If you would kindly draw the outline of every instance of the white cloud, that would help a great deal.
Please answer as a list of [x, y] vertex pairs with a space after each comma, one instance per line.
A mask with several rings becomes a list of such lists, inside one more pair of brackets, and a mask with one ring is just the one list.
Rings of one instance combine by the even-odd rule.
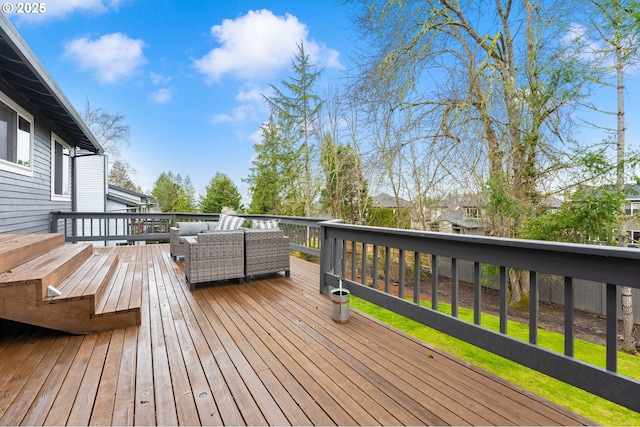
[[81, 69], [94, 71], [100, 83], [112, 83], [130, 76], [146, 62], [143, 53], [144, 41], [137, 39], [132, 39], [121, 33], [114, 33], [104, 35], [95, 40], [85, 37], [75, 39], [65, 44], [64, 55], [78, 63]]
[[255, 114], [255, 108], [250, 105], [242, 105], [233, 109], [233, 113], [231, 115], [227, 114], [217, 114], [212, 117], [212, 122], [216, 124], [219, 123], [237, 122], [246, 120], [249, 118], [254, 118]]
[[169, 83], [172, 79], [171, 77], [166, 77], [158, 74], [154, 72], [150, 72], [149, 75], [154, 85], [161, 85]]
[[[258, 129], [254, 132], [251, 135], [249, 139], [253, 142], [256, 143], [261, 143], [262, 141], [262, 128]], [[251, 160], [253, 161], [257, 156], [257, 154], [255, 154], [252, 158]]]
[[242, 90], [236, 95], [235, 99], [242, 102], [262, 102], [263, 100], [262, 94], [267, 90], [260, 90], [258, 87], [254, 86], [246, 90]]
[[324, 64], [325, 67], [329, 68], [342, 70], [344, 67], [339, 60], [339, 51], [332, 49], [324, 49], [325, 53], [323, 60], [322, 58], [321, 64]]
[[302, 23], [294, 15], [277, 16], [267, 9], [252, 11], [234, 20], [225, 19], [222, 23], [211, 28], [211, 34], [220, 45], [201, 58], [193, 61], [196, 69], [205, 75], [209, 82], [217, 82], [224, 76], [229, 74], [238, 79], [266, 79], [279, 70], [290, 66], [293, 54], [297, 52], [297, 45], [302, 41], [311, 61], [317, 65], [334, 67], [339, 65], [337, 51], [328, 49], [312, 40], [308, 40], [308, 30], [306, 25]]
[[[339, 56], [339, 52], [333, 49], [329, 49], [322, 43], [318, 43], [312, 40], [310, 41], [304, 41], [305, 54], [308, 55], [310, 63], [321, 68], [343, 69], [343, 67], [340, 63], [338, 58]], [[291, 54], [298, 53], [296, 47], [296, 51]]]
[[160, 89], [156, 91], [149, 94], [149, 100], [154, 103], [157, 104], [161, 104], [169, 102], [172, 98], [172, 93], [170, 89], [164, 88], [160, 88]]

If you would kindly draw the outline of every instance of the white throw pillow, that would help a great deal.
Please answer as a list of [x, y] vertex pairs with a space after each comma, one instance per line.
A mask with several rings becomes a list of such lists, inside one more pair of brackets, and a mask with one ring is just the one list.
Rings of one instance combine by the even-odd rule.
[[280, 221], [280, 219], [271, 219], [269, 220], [252, 220], [250, 221], [252, 230], [253, 229], [261, 229], [265, 230], [272, 229], [277, 229]]
[[244, 218], [230, 215], [221, 214], [219, 220], [217, 230], [236, 230], [242, 228], [243, 224], [244, 224], [245, 220]]

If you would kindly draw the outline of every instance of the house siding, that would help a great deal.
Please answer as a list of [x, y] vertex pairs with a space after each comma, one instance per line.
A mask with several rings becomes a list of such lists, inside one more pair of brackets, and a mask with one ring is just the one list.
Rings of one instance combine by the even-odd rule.
[[[36, 115], [34, 122], [33, 177], [26, 176], [3, 170], [0, 170], [0, 233], [33, 233], [50, 231], [50, 211], [70, 211], [72, 207], [71, 201], [51, 201], [51, 130], [41, 124]], [[27, 111], [31, 112], [27, 107]]]
[[79, 212], [106, 212], [107, 172], [107, 156], [90, 155], [88, 156], [81, 156], [76, 158], [76, 176], [82, 178], [79, 179], [75, 189], [77, 198], [76, 203], [76, 210]]
[[[106, 212], [107, 170], [107, 157], [96, 155], [84, 155], [76, 158], [76, 170], [77, 184], [75, 189], [76, 201], [76, 210], [79, 212]], [[76, 225], [79, 235], [97, 235], [104, 234], [106, 231], [101, 223], [92, 221], [86, 222], [79, 220]], [[96, 242], [94, 246], [103, 246], [104, 242]]]

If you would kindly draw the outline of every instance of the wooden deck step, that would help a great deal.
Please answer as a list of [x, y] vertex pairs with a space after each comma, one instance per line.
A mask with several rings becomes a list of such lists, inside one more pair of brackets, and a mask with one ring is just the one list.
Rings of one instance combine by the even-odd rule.
[[[95, 250], [94, 255], [59, 285], [62, 295], [49, 299], [52, 306], [66, 307], [72, 304], [82, 304], [87, 307], [88, 311], [81, 314], [76, 314], [76, 320], [70, 323], [66, 317], [64, 320], [56, 319], [57, 314], [52, 312], [49, 316], [50, 328], [58, 329], [77, 334], [83, 334], [124, 328], [140, 325], [141, 319], [141, 281], [143, 265], [140, 263], [136, 264], [136, 252], [129, 248], [100, 248]], [[41, 306], [48, 305], [43, 302]]]
[[[66, 245], [53, 251], [59, 256], [48, 253], [31, 262], [18, 267], [14, 271], [13, 281], [4, 279], [5, 286], [0, 288], [0, 318], [8, 319], [74, 334], [85, 334], [125, 328], [141, 324], [141, 285], [135, 285], [136, 277], [142, 274], [143, 264], [135, 264], [135, 253], [130, 251], [118, 251], [113, 248], [100, 248], [94, 252], [90, 244], [88, 255], [84, 262], [78, 265], [76, 261], [83, 245]], [[42, 272], [55, 265], [62, 270], [70, 270], [63, 262], [65, 250], [74, 267], [55, 287], [62, 292], [60, 296], [37, 299], [38, 291], [38, 279], [28, 279], [29, 264]], [[29, 287], [16, 285], [30, 283]]]
[[56, 247], [64, 244], [64, 235], [60, 233], [50, 234], [4, 234], [0, 235], [0, 272], [5, 272], [50, 251]]
[[141, 260], [137, 260], [138, 251], [133, 246], [125, 249], [121, 248], [118, 250], [120, 262], [119, 260], [116, 270], [104, 290], [99, 299], [96, 300], [96, 316], [107, 316], [113, 314], [124, 313], [134, 311], [139, 313], [142, 302], [142, 280], [144, 264]]
[[137, 259], [140, 252], [135, 246], [124, 248], [114, 248], [106, 249], [118, 254], [118, 261], [111, 277], [102, 289], [100, 294], [95, 301], [95, 310], [87, 324], [91, 332], [97, 332], [125, 328], [141, 324], [142, 289], [143, 271], [146, 267], [143, 260]]
[[48, 303], [59, 303], [76, 299], [90, 299], [99, 300], [118, 267], [118, 257], [117, 253], [113, 251], [95, 250], [93, 255], [79, 268], [62, 281], [57, 288], [61, 293], [61, 295], [46, 299]]
[[46, 298], [46, 289], [49, 285], [57, 287], [59, 283], [85, 262], [93, 253], [93, 246], [90, 244], [67, 244], [57, 247], [37, 257], [19, 265], [12, 269], [0, 274], [0, 287], [27, 285], [35, 285], [36, 289], [36, 301], [40, 301]]

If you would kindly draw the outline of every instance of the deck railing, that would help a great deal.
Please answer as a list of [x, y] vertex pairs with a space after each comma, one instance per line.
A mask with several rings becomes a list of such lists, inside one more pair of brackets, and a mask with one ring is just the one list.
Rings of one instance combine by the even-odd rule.
[[[168, 241], [170, 237], [169, 229], [182, 221], [216, 221], [220, 218], [218, 214], [180, 213], [126, 213], [76, 212], [64, 212], [56, 211], [51, 213], [51, 232], [58, 233], [64, 233], [66, 242], [103, 242], [107, 244], [111, 242], [162, 241]], [[280, 226], [290, 238], [290, 249], [315, 256], [320, 256], [319, 239], [319, 223], [326, 219], [285, 216], [257, 215], [246, 215], [241, 216], [248, 219], [271, 219], [276, 218], [280, 220]]]
[[[332, 222], [321, 222], [320, 292], [326, 294], [342, 280], [343, 286], [356, 296], [479, 347], [636, 411], [640, 411], [640, 382], [617, 373], [618, 324], [616, 315], [619, 303], [616, 293], [618, 285], [640, 288], [640, 252], [636, 249], [569, 244], [425, 232], [350, 225]], [[606, 340], [606, 370], [574, 358], [574, 311], [573, 307], [574, 277], [606, 283], [607, 311], [615, 314], [607, 317]], [[564, 278], [565, 309], [564, 314], [564, 354], [557, 354], [538, 345], [538, 279], [541, 274], [559, 275]], [[528, 342], [508, 336], [508, 275], [514, 271], [530, 280], [529, 335]], [[481, 279], [484, 264], [499, 274], [500, 313], [499, 330], [486, 329], [481, 322], [482, 304]], [[474, 323], [459, 319], [459, 293], [458, 266], [463, 259], [474, 264]], [[451, 313], [439, 312], [438, 290], [438, 268], [442, 263], [451, 267]], [[421, 273], [426, 270], [432, 274], [430, 303], [425, 304], [420, 295]], [[424, 270], [421, 264], [430, 264]]]
[[[632, 249], [447, 234], [351, 225], [325, 219], [258, 215], [242, 215], [250, 219], [280, 218], [280, 226], [291, 239], [291, 249], [320, 257], [320, 292], [327, 293], [341, 281], [352, 294], [462, 340], [636, 411], [640, 411], [640, 382], [617, 373], [619, 287], [624, 285], [640, 290], [640, 251]], [[52, 212], [51, 232], [65, 232], [67, 242], [92, 241], [165, 241], [169, 239], [169, 228], [179, 221], [218, 220], [218, 214], [83, 213], [69, 212]], [[608, 312], [606, 334], [606, 369], [588, 364], [574, 357], [574, 288], [579, 285], [573, 279], [586, 279], [604, 283]], [[538, 278], [546, 274], [561, 276], [565, 301], [564, 320], [564, 352], [560, 354], [538, 346]], [[527, 276], [530, 284], [529, 331], [528, 342], [508, 335], [508, 286], [509, 272]], [[488, 265], [498, 274], [500, 300], [499, 331], [482, 326], [482, 279]], [[459, 265], [472, 262], [474, 274], [473, 323], [459, 317]], [[439, 269], [446, 265], [451, 277], [451, 308], [446, 314], [439, 310]], [[425, 271], [431, 273], [432, 279], [428, 306], [420, 292], [421, 274]]]

